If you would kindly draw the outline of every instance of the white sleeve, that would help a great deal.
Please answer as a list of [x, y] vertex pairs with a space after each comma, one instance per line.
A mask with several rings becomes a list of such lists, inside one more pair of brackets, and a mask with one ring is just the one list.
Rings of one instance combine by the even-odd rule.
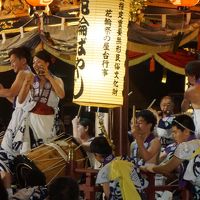
[[110, 164], [105, 165], [103, 168], [102, 167], [98, 173], [96, 181], [96, 184], [101, 184], [110, 182], [109, 179], [109, 168]]

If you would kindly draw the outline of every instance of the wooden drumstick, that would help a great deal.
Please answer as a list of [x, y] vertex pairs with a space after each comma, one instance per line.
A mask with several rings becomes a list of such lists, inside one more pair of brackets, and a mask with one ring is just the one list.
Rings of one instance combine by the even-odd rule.
[[77, 118], [81, 117], [80, 116], [80, 114], [82, 106], [80, 106], [78, 111]]
[[147, 108], [148, 109], [150, 109], [153, 105], [155, 103], [156, 99], [153, 99], [153, 100]]
[[128, 94], [128, 96], [132, 95], [133, 91], [130, 91]]
[[135, 123], [135, 116], [136, 112], [135, 105], [133, 105], [132, 118], [132, 124], [134, 127]]

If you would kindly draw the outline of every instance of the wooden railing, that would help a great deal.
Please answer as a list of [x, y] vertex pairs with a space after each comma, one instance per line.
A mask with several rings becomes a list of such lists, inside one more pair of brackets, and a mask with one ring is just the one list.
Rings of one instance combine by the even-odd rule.
[[96, 176], [98, 172], [98, 170], [92, 169], [75, 169], [75, 172], [78, 173], [85, 174], [85, 183], [83, 183], [79, 184], [80, 191], [83, 191], [84, 193], [84, 199], [87, 200], [95, 200], [96, 191], [97, 192], [102, 192], [102, 187], [100, 186], [96, 186], [95, 184]]
[[[98, 192], [102, 192], [102, 187], [100, 186], [95, 185], [96, 175], [97, 177], [98, 170], [93, 169], [79, 168], [74, 167], [77, 165], [73, 162], [70, 164], [72, 164], [70, 169], [72, 169], [67, 173], [71, 172], [71, 176], [76, 177], [80, 175], [81, 174], [85, 176], [85, 181], [79, 185], [80, 189], [84, 194], [85, 200], [95, 200], [95, 193]], [[155, 195], [156, 191], [173, 191], [177, 190], [180, 194], [181, 197], [180, 200], [190, 200], [192, 199], [189, 190], [188, 190], [184, 188], [183, 190], [179, 190], [179, 188], [177, 184], [167, 185], [158, 185], [160, 186], [155, 185], [155, 174], [153, 173], [148, 172], [146, 173], [147, 172], [143, 173], [149, 182], [149, 184], [147, 188], [145, 190], [147, 196], [147, 200], [155, 200]]]

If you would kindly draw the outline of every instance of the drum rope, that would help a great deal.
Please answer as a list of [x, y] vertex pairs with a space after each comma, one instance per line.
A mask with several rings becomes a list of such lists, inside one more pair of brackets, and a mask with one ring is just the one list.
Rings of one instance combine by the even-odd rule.
[[65, 165], [51, 178], [51, 179], [47, 184], [48, 186], [50, 182], [51, 183], [53, 179], [55, 179], [65, 167]]
[[[61, 158], [60, 157], [58, 158], [53, 158], [47, 159], [49, 158], [43, 159], [37, 159], [36, 162], [40, 162], [53, 161], [60, 160]], [[63, 160], [64, 159], [62, 159], [62, 160]]]
[[52, 151], [51, 149], [47, 151], [44, 152], [46, 153], [43, 153], [38, 156], [33, 158], [29, 158], [31, 161], [38, 160], [38, 158], [42, 157], [46, 154], [50, 154], [48, 153]]
[[68, 161], [68, 156], [61, 147], [54, 143], [49, 143], [45, 145], [50, 146], [57, 150], [57, 151], [65, 161]]
[[80, 145], [75, 148], [75, 151], [79, 149], [82, 145], [81, 143]]
[[[46, 172], [54, 169], [61, 166], [65, 166], [67, 164], [65, 163], [61, 163], [61, 160], [60, 162], [54, 163], [53, 166], [50, 166], [44, 170], [42, 170], [42, 172]], [[62, 161], [63, 161], [63, 160], [62, 159]], [[60, 163], [62, 164], [59, 164]]]
[[[50, 151], [45, 151], [45, 153], [41, 154], [37, 157], [35, 157], [34, 159], [30, 159], [33, 160], [31, 161], [36, 160], [46, 154], [47, 154], [53, 150], [48, 150]], [[71, 136], [65, 140], [65, 143], [70, 142], [68, 141], [72, 140], [72, 136]], [[35, 148], [34, 149], [34, 150], [39, 149], [42, 147], [40, 146], [39, 146]], [[43, 146], [44, 145], [46, 145], [50, 146], [52, 145], [48, 145], [49, 144], [53, 144], [51, 143], [47, 143], [42, 145]], [[63, 151], [65, 155], [66, 153], [60, 148], [62, 152]], [[54, 148], [55, 149], [60, 153], [57, 149], [52, 146]], [[77, 149], [76, 147], [75, 152]], [[79, 146], [78, 147], [79, 149]]]

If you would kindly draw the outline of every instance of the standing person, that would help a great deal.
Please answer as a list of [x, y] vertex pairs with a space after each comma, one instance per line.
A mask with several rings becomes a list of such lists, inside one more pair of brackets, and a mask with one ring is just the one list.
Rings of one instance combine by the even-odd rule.
[[143, 110], [136, 114], [136, 123], [132, 122], [131, 126], [131, 130], [132, 134], [135, 139], [131, 144], [130, 154], [131, 158], [135, 161], [135, 164], [139, 166], [143, 165], [147, 163], [157, 163], [159, 157], [161, 145], [159, 138], [155, 137], [153, 133], [154, 128], [156, 124], [156, 118], [152, 112], [148, 110]]
[[26, 103], [26, 101], [22, 104], [21, 105], [18, 101], [18, 95], [22, 87], [23, 83], [30, 72], [30, 68], [29, 65], [31, 58], [31, 54], [29, 49], [25, 47], [20, 47], [12, 49], [9, 53], [10, 60], [11, 66], [12, 66], [14, 71], [17, 75], [15, 80], [10, 88], [4, 88], [2, 84], [0, 84], [0, 97], [5, 97], [12, 101], [15, 109], [13, 112], [12, 117], [6, 131], [5, 132], [1, 146], [3, 149], [0, 150], [0, 171], [8, 171], [9, 162], [8, 160], [13, 158], [13, 154], [9, 151], [9, 148], [7, 148], [7, 141], [11, 141], [13, 137], [23, 113], [23, 108]]
[[47, 142], [52, 139], [56, 136], [55, 124], [56, 120], [56, 116], [58, 112], [58, 107], [59, 99], [65, 96], [63, 80], [51, 74], [49, 70], [49, 66], [51, 65], [51, 58], [50, 54], [43, 50], [36, 53], [33, 60], [33, 67], [37, 74], [30, 73], [26, 78], [18, 96], [18, 102], [23, 103], [28, 96], [29, 100], [25, 107], [23, 107], [24, 111], [24, 114], [19, 123], [19, 126], [16, 132], [12, 141], [9, 141], [7, 146], [10, 145], [10, 142], [12, 143], [12, 147], [11, 151], [15, 153], [23, 153], [39, 145]]
[[188, 63], [185, 68], [185, 75], [187, 76], [189, 84], [189, 88], [185, 91], [184, 96], [184, 98], [181, 105], [181, 108], [183, 112], [187, 111], [189, 108], [193, 108], [193, 118], [195, 125], [196, 130], [195, 130], [197, 139], [198, 138], [200, 138], [200, 60], [196, 60]]

